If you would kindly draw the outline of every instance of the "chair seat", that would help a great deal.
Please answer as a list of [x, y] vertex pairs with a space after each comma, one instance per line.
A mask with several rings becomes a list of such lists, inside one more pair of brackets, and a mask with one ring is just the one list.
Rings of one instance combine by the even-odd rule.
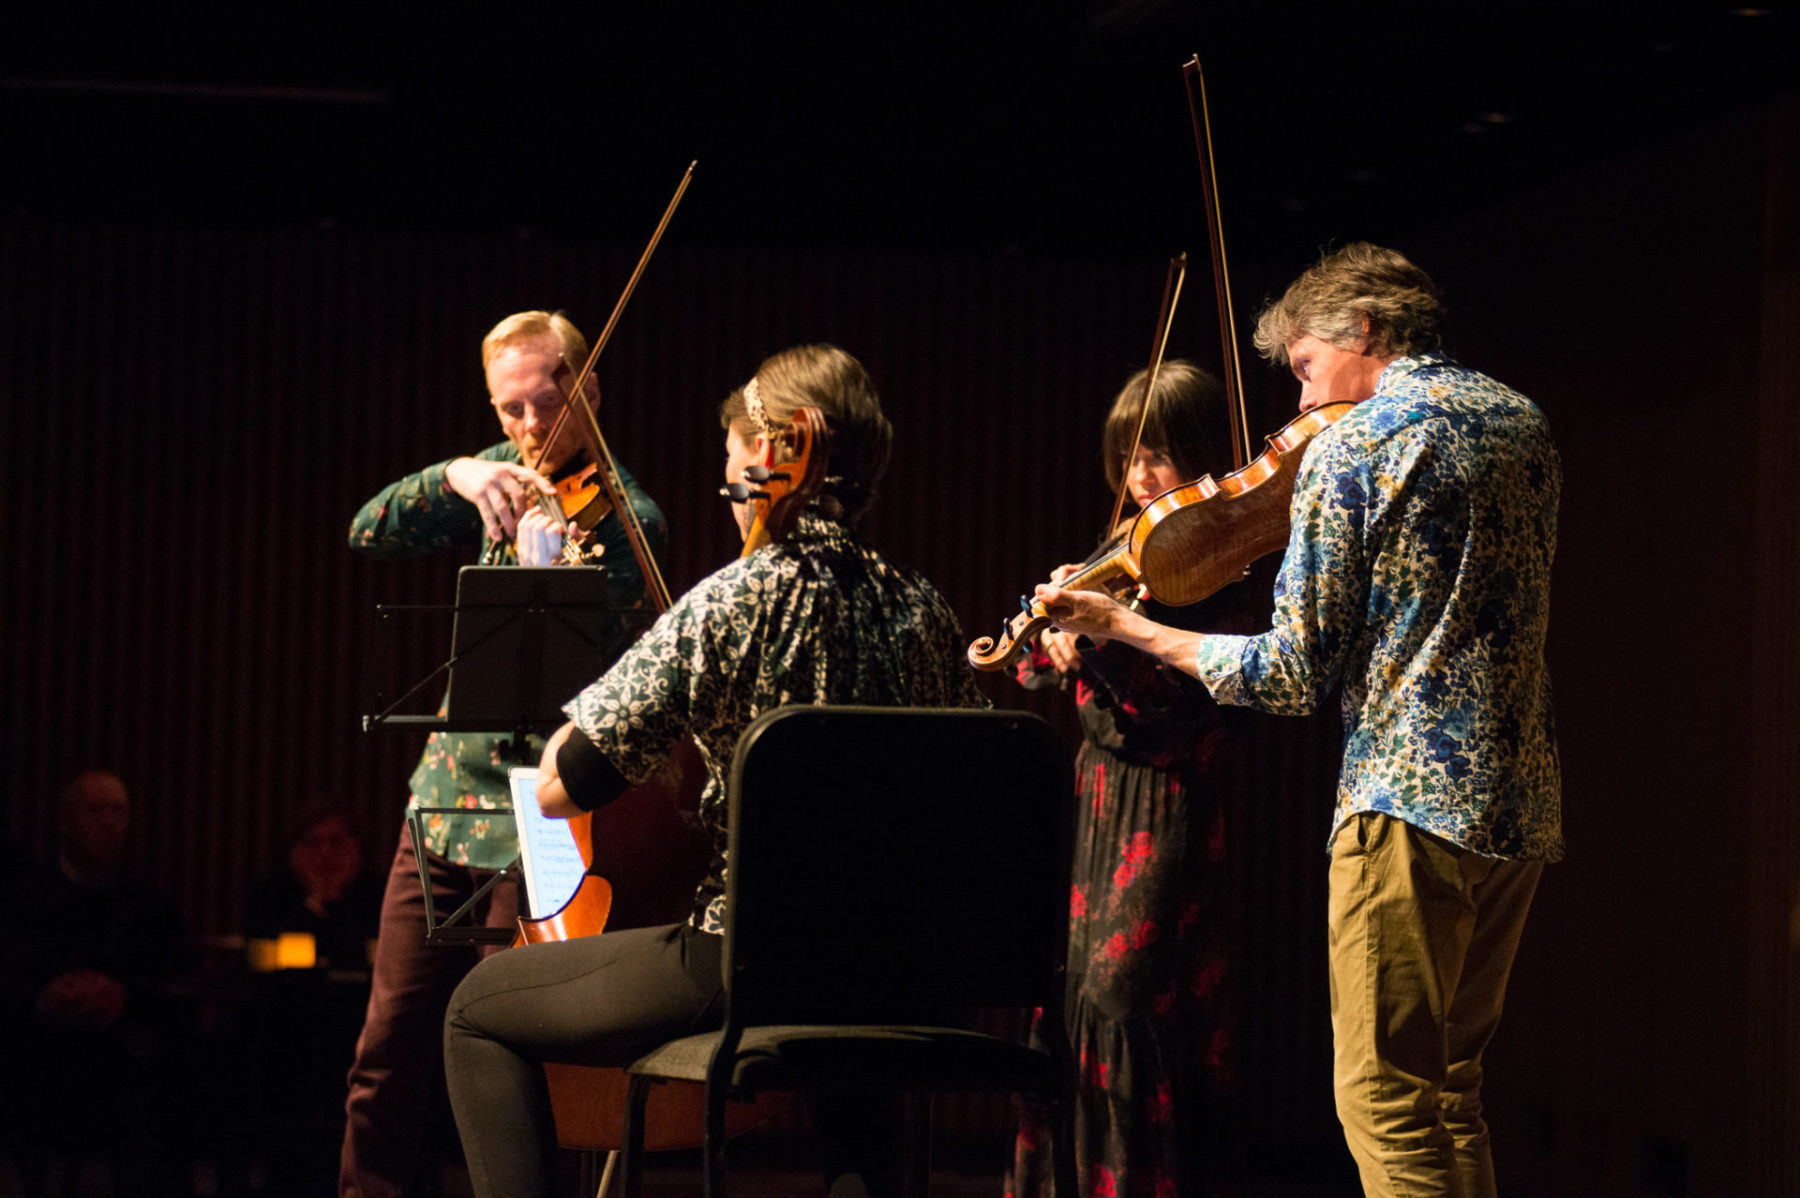
[[[748, 1027], [743, 1032], [730, 1084], [740, 1090], [856, 1090], [868, 1086], [873, 1078], [882, 1088], [1026, 1091], [1047, 1092], [1055, 1090], [1055, 1069], [1042, 1051], [963, 1029], [924, 1026], [774, 1025]], [[640, 1058], [629, 1067], [629, 1073], [663, 1078], [702, 1081], [723, 1033], [710, 1032], [672, 1041]]]

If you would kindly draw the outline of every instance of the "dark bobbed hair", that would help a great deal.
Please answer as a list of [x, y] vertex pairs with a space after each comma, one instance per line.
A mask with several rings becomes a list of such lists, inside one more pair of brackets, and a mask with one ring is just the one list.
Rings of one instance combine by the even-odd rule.
[[[1186, 359], [1165, 360], [1158, 372], [1155, 392], [1144, 425], [1142, 444], [1167, 454], [1185, 482], [1226, 468], [1220, 454], [1228, 454], [1229, 437], [1221, 382], [1213, 375]], [[1103, 464], [1109, 488], [1117, 492], [1123, 478], [1126, 456], [1130, 451], [1143, 405], [1149, 374], [1148, 367], [1132, 375], [1118, 394], [1107, 417], [1103, 437]]]

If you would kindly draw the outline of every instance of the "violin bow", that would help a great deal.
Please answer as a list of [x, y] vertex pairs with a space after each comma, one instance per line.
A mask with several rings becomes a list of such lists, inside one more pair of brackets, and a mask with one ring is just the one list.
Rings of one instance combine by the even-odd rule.
[[539, 462], [555, 443], [571, 411], [577, 412], [576, 428], [593, 456], [613, 510], [619, 515], [651, 600], [659, 613], [667, 611], [672, 599], [659, 567], [644, 538], [642, 527], [618, 480], [616, 464], [602, 434], [597, 418], [583, 390], [688, 187], [698, 161], [690, 162], [602, 330], [568, 392], [565, 404], [544, 443]]
[[1141, 443], [1156, 384], [1164, 358], [1169, 335], [1186, 272], [1186, 256], [1184, 252], [1170, 260], [1151, 353], [1143, 400], [1132, 443], [1125, 456], [1111, 517], [1107, 525], [1108, 535], [1117, 527], [1122, 517], [1124, 498], [1128, 488], [1130, 470]]
[[1223, 229], [1217, 194], [1217, 183], [1203, 70], [1197, 53], [1182, 68], [1200, 168], [1208, 235], [1210, 244], [1222, 344], [1222, 374], [1225, 387], [1234, 469], [1242, 470], [1252, 457], [1244, 402]]

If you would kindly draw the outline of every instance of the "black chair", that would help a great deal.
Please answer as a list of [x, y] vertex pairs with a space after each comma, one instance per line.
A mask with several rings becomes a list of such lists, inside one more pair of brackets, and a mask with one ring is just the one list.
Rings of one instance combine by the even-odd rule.
[[1065, 748], [1046, 723], [1027, 713], [912, 708], [787, 707], [760, 716], [740, 738], [729, 780], [729, 916], [724, 955], [725, 1022], [722, 1030], [673, 1041], [634, 1062], [622, 1169], [628, 1198], [640, 1194], [644, 1111], [651, 1084], [666, 1080], [704, 1082], [706, 1093], [705, 1193], [725, 1193], [724, 1104], [765, 1091], [870, 1092], [906, 1095], [905, 1193], [924, 1195], [930, 1177], [930, 1094], [953, 1091], [1013, 1091], [1049, 1102], [1058, 1193], [1074, 1195], [1071, 1125], [1073, 1069], [1065, 1036], [1040, 1049], [971, 1031], [970, 1016], [980, 1007], [1042, 1007], [1047, 1028], [1062, 1027], [1072, 781]]

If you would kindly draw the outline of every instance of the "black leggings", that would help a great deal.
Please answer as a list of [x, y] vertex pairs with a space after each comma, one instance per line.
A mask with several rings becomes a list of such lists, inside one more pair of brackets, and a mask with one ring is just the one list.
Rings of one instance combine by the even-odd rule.
[[536, 1198], [550, 1195], [555, 1138], [542, 1062], [622, 1066], [665, 1041], [720, 1025], [722, 938], [681, 925], [614, 932], [563, 942], [513, 948], [487, 958], [468, 974], [451, 999], [445, 1031], [446, 1079], [476, 1198]]
[[[556, 1141], [542, 1062], [622, 1066], [670, 1039], [719, 1026], [722, 1020], [722, 937], [676, 925], [616, 932], [564, 942], [509, 949], [485, 959], [470, 972], [451, 999], [445, 1034], [446, 1078], [476, 1198], [549, 1198]], [[826, 1186], [832, 1195], [896, 1194], [900, 1169], [899, 1101], [882, 1095], [838, 1094], [810, 1106]]]

